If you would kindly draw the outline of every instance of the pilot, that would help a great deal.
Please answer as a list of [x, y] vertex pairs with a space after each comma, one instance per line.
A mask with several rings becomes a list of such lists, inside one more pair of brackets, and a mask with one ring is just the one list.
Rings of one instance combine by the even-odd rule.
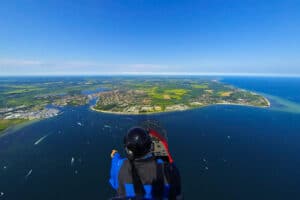
[[138, 127], [134, 127], [128, 131], [124, 138], [124, 146], [126, 154], [126, 158], [121, 158], [120, 154], [116, 150], [112, 150], [111, 156], [112, 160], [110, 175], [111, 176], [109, 181], [112, 187], [116, 190], [117, 194], [113, 199], [151, 199], [155, 200], [166, 199], [173, 199], [171, 200], [183, 199], [181, 192], [181, 185], [179, 172], [173, 163], [168, 163], [155, 157], [152, 152], [152, 141], [150, 136], [145, 129]]

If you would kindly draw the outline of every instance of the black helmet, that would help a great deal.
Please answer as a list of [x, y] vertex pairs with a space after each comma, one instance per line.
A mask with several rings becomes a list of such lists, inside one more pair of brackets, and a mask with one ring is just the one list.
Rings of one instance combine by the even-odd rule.
[[147, 154], [151, 150], [152, 142], [151, 138], [146, 130], [140, 127], [133, 127], [135, 128], [131, 128], [127, 133], [124, 138], [124, 145], [125, 149], [128, 159], [133, 160], [131, 159], [139, 158]]

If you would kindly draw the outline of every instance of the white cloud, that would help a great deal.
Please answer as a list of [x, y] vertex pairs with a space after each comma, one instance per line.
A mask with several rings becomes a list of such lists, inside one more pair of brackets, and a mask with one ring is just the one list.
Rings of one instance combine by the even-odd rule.
[[72, 75], [91, 74], [121, 74], [126, 72], [133, 73], [140, 73], [149, 72], [154, 73], [164, 71], [168, 72], [169, 66], [164, 65], [148, 64], [138, 63], [140, 64], [107, 64], [99, 62], [93, 61], [82, 61], [78, 60], [68, 61], [48, 61], [36, 60], [14, 59], [0, 59], [0, 75], [35, 75], [40, 74], [49, 75], [68, 74]]
[[[212, 65], [209, 61], [203, 61], [188, 67], [176, 65], [177, 66], [169, 65], [149, 64], [145, 63], [129, 64], [108, 64], [97, 61], [79, 60], [57, 61], [48, 61], [28, 59], [0, 59], [0, 75], [4, 76], [7, 75], [13, 76], [14, 75], [101, 75], [114, 75], [118, 74], [139, 75], [244, 75], [248, 76], [249, 75], [253, 76], [270, 74], [267, 69], [267, 67], [263, 67], [259, 70], [255, 69], [251, 69], [251, 63], [248, 63], [247, 71], [243, 70], [242, 74], [239, 70], [238, 64], [234, 64], [221, 67], [221, 62], [217, 65]], [[273, 68], [276, 69], [272, 76], [294, 76], [283, 71], [287, 68], [277, 67], [274, 63]], [[299, 77], [299, 73], [294, 75]]]
[[42, 63], [41, 61], [37, 60], [23, 60], [7, 59], [0, 59], [0, 66], [21, 66], [36, 65], [41, 65]]

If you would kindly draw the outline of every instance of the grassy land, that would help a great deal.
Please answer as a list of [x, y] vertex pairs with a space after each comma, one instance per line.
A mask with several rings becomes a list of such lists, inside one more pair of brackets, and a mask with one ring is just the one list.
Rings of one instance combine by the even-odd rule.
[[26, 119], [0, 119], [0, 134], [9, 127], [22, 123], [29, 121]]
[[164, 88], [154, 87], [150, 89], [147, 89], [146, 91], [151, 98], [158, 99], [170, 100], [171, 99], [182, 99], [182, 97], [189, 91], [185, 89], [168, 89]]
[[[82, 79], [74, 79], [66, 80], [62, 78], [59, 82], [55, 78], [47, 80], [42, 79], [39, 81], [34, 81], [30, 82], [26, 81], [23, 82], [19, 80], [13, 81], [8, 82], [0, 85], [0, 108], [8, 107], [25, 106], [45, 105], [51, 102], [55, 99], [60, 99], [64, 95], [80, 95], [83, 90], [93, 90], [104, 86], [103, 81], [99, 80], [89, 79], [90, 80]], [[75, 104], [77, 102], [72, 102]]]

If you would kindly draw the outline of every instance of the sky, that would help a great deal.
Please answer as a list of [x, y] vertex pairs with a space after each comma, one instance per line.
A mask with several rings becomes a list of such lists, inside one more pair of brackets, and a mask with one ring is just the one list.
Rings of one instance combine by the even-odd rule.
[[181, 0], [100, 0], [96, 1], [62, 0], [1, 0], [0, 5], [0, 76], [13, 75], [87, 75], [110, 74], [251, 74], [300, 75], [300, 0], [199, 0], [195, 1]]

